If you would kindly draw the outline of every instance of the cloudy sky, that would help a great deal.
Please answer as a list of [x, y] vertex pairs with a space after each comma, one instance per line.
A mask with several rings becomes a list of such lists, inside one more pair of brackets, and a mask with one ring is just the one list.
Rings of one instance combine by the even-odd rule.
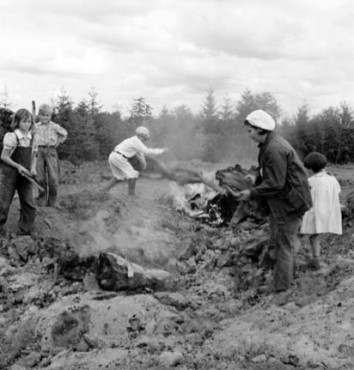
[[226, 98], [235, 103], [246, 88], [255, 93], [272, 92], [286, 115], [293, 115], [299, 106], [307, 101], [312, 114], [331, 105], [338, 106], [343, 100], [354, 106], [354, 2], [348, 0], [101, 0], [0, 0], [1, 9], [0, 16], [1, 53], [0, 58], [0, 94], [7, 93], [13, 109], [24, 107], [30, 108], [30, 101], [49, 102], [65, 89], [76, 103], [88, 97], [88, 92], [94, 88], [105, 110], [110, 111], [119, 106], [123, 112], [129, 110], [133, 99], [143, 96], [152, 107], [156, 116], [164, 105], [171, 109], [182, 104], [189, 106], [193, 112], [198, 112], [208, 89], [213, 89], [220, 106]]

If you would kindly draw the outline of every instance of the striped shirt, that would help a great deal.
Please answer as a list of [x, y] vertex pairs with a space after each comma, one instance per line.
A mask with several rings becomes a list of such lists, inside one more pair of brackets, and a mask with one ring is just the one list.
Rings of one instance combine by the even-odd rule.
[[43, 124], [40, 122], [35, 125], [35, 139], [38, 146], [42, 145], [49, 146], [56, 146], [62, 143], [66, 140], [67, 136], [67, 131], [63, 127], [51, 121], [47, 124]]

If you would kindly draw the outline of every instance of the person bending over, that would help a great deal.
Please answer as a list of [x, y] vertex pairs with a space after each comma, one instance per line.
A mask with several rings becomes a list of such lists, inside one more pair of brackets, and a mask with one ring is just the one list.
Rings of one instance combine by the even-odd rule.
[[140, 169], [143, 170], [146, 168], [145, 155], [158, 155], [164, 153], [168, 148], [149, 148], [144, 144], [150, 137], [149, 131], [145, 126], [141, 126], [136, 129], [134, 136], [126, 139], [116, 146], [110, 154], [108, 159], [113, 176], [109, 182], [103, 187], [103, 191], [108, 191], [118, 183], [127, 180], [128, 182], [128, 195], [135, 196], [136, 181], [139, 176], [139, 171], [133, 168], [133, 167], [130, 161], [134, 156], [139, 161]]
[[275, 247], [274, 289], [276, 293], [288, 290], [292, 285], [294, 262], [294, 244], [301, 222], [301, 217], [312, 205], [310, 189], [308, 184], [306, 171], [295, 150], [286, 140], [274, 132], [275, 122], [269, 114], [262, 110], [255, 110], [246, 117], [245, 124], [249, 137], [258, 144], [259, 150], [258, 160], [259, 164], [259, 173], [257, 177], [255, 186], [249, 190], [244, 190], [235, 195], [242, 201], [247, 201], [253, 197], [263, 197], [266, 201], [270, 210], [270, 234]]

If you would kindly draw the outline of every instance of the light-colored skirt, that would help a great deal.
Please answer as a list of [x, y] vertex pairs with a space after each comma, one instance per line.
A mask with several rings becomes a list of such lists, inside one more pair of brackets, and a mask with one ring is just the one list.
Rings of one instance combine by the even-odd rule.
[[118, 180], [134, 179], [139, 177], [139, 172], [134, 169], [127, 159], [120, 154], [115, 152], [111, 152], [108, 159], [113, 176]]

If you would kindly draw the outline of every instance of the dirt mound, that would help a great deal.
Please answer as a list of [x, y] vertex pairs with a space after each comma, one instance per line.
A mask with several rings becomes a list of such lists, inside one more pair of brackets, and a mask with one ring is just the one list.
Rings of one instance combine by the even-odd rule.
[[[269, 231], [267, 222], [255, 223], [253, 219], [247, 219], [233, 227], [212, 227], [171, 208], [174, 189], [166, 179], [140, 178], [137, 184], [137, 198], [128, 197], [126, 184], [119, 185], [106, 194], [98, 189], [109, 176], [107, 164], [88, 164], [79, 166], [63, 163], [64, 176], [57, 208], [38, 208], [36, 223], [36, 236], [19, 238], [16, 233], [19, 206], [15, 199], [8, 223], [9, 237], [0, 241], [0, 368], [13, 369], [127, 369], [201, 369], [205, 370], [258, 369], [351, 369], [353, 364], [354, 344], [352, 332], [354, 294], [353, 287], [354, 263], [353, 225], [350, 218], [344, 219], [344, 236], [326, 236], [322, 237], [322, 264], [319, 273], [308, 269], [309, 243], [305, 238], [297, 254], [297, 267], [293, 289], [281, 299], [260, 288], [271, 281], [271, 265], [263, 258]], [[95, 274], [98, 257], [113, 254], [124, 260], [123, 269], [113, 266], [117, 274], [131, 274], [135, 262], [147, 270], [162, 268], [173, 276], [174, 284], [157, 293], [153, 289], [113, 291], [129, 280], [118, 278], [109, 285], [115, 287], [112, 292], [101, 288]], [[56, 262], [66, 267], [56, 276]], [[343, 187], [343, 196], [349, 194], [349, 188]]]

